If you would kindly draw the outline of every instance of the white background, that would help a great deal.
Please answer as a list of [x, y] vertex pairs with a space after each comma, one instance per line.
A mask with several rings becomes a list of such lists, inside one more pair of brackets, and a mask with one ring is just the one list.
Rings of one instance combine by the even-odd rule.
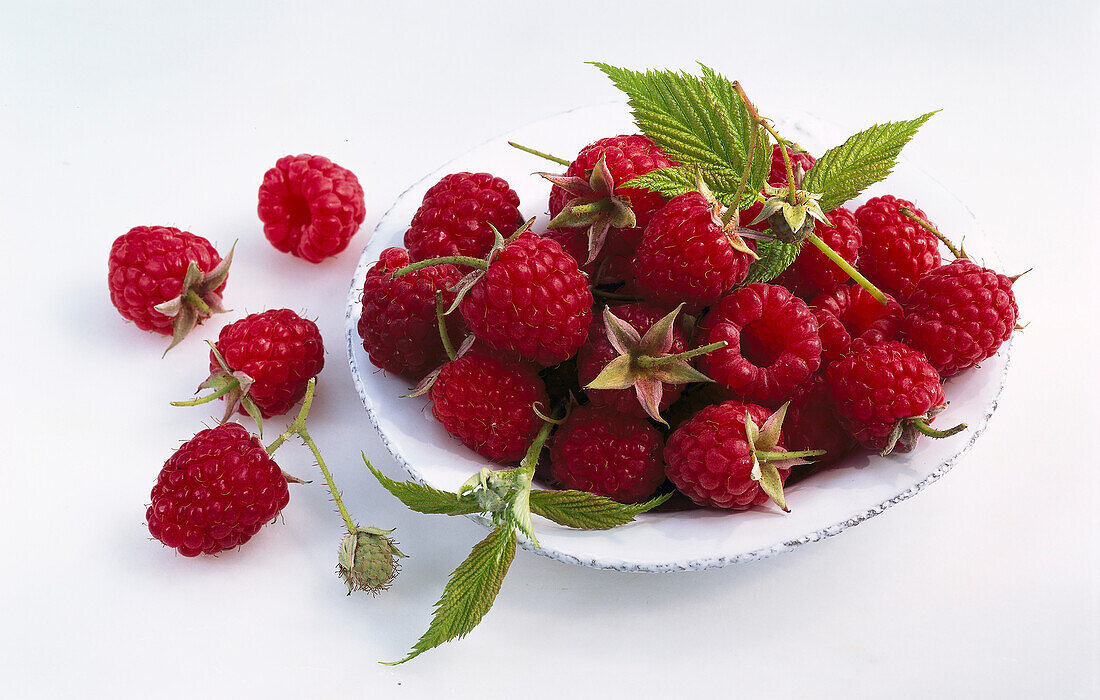
[[[1100, 690], [1097, 434], [1096, 303], [1098, 12], [1096, 3], [723, 3], [539, 3], [294, 5], [289, 3], [4, 3], [0, 23], [0, 229], [4, 245], [0, 517], [0, 697], [504, 697], [721, 695], [743, 697], [1096, 697]], [[1011, 273], [1035, 267], [1015, 288], [1025, 322], [999, 411], [965, 461], [929, 490], [851, 531], [770, 560], [700, 573], [628, 574], [571, 567], [520, 551], [492, 612], [471, 635], [394, 669], [374, 662], [399, 658], [423, 630], [448, 573], [485, 532], [471, 520], [413, 515], [380, 490], [361, 466], [360, 449], [392, 476], [401, 477], [367, 422], [346, 368], [341, 325], [348, 280], [374, 225], [402, 189], [444, 161], [504, 131], [575, 106], [617, 99], [609, 81], [584, 60], [630, 66], [691, 68], [697, 59], [741, 80], [760, 107], [789, 104], [851, 128], [943, 108], [906, 151], [972, 207]], [[174, 448], [209, 421], [210, 411], [171, 408], [167, 401], [189, 395], [205, 373], [205, 339], [242, 314], [285, 305], [317, 318], [329, 350], [311, 428], [359, 520], [397, 529], [408, 558], [392, 590], [377, 598], [348, 596], [333, 571], [341, 525], [319, 482], [295, 488], [282, 518], [239, 551], [192, 561], [148, 540], [143, 511], [158, 469]], [[140, 223], [174, 225], [209, 237], [222, 251], [239, 239], [226, 299], [235, 312], [210, 322], [162, 360], [163, 339], [124, 323], [109, 303], [104, 274], [111, 240]], [[317, 267], [278, 253], [264, 241], [254, 208], [260, 177], [280, 155], [323, 153], [356, 172], [366, 189], [368, 219], [347, 252]], [[285, 469], [316, 478], [307, 450], [291, 445], [279, 452]]]

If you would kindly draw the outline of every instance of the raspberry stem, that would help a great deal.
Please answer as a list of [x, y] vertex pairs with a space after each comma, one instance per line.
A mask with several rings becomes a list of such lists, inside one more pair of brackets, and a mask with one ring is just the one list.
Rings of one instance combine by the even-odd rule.
[[654, 357], [643, 355], [639, 356], [634, 359], [634, 363], [641, 368], [648, 368], [671, 364], [685, 360], [723, 348], [729, 344], [725, 341], [719, 341], [677, 354]]
[[456, 353], [448, 333], [445, 322], [446, 309], [444, 304], [441, 290], [436, 290], [436, 313], [438, 329], [443, 346], [449, 360], [453, 362], [456, 358]]
[[911, 425], [924, 435], [937, 439], [949, 437], [965, 430], [968, 426], [964, 423], [959, 424], [951, 428], [944, 430], [937, 430], [931, 427], [925, 418], [914, 418], [909, 421]]
[[567, 167], [572, 164], [571, 162], [555, 156], [509, 141], [508, 144], [515, 148]]
[[532, 442], [520, 463], [520, 468], [534, 470], [537, 464], [542, 449], [550, 434], [555, 424], [552, 422], [544, 421], [542, 426]]
[[416, 262], [393, 271], [392, 277], [397, 278], [417, 270], [432, 266], [450, 263], [450, 264], [463, 265], [476, 268], [482, 270], [487, 270], [488, 264], [484, 259], [465, 256], [445, 256]]
[[920, 226], [934, 235], [945, 245], [956, 259], [967, 259], [966, 254], [958, 248], [930, 222], [916, 214], [906, 207], [903, 206], [898, 208], [900, 213], [916, 222]]
[[883, 293], [837, 253], [826, 243], [814, 233], [810, 233], [805, 238], [846, 273], [853, 280], [871, 294], [871, 296], [881, 304], [885, 305], [889, 302]]
[[184, 296], [185, 301], [193, 306], [205, 315], [212, 315], [211, 307], [198, 295], [194, 289], [189, 289]]
[[753, 159], [757, 145], [759, 129], [754, 127], [751, 133], [745, 167], [739, 182], [733, 199], [729, 208], [722, 218], [723, 225], [728, 224], [739, 212], [743, 192], [751, 172]]
[[781, 451], [757, 451], [754, 453], [759, 460], [764, 461], [773, 461], [821, 456], [825, 454], [826, 450], [805, 450], [791, 452]]
[[190, 400], [170, 402], [170, 405], [180, 407], [198, 406], [215, 400], [222, 397], [240, 387], [240, 384], [236, 378], [232, 377], [228, 377], [223, 385], [214, 391], [207, 395]]

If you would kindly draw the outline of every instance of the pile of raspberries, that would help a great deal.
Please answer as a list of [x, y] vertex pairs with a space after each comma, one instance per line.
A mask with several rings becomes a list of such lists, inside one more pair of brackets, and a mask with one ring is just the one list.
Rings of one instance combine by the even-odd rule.
[[[884, 305], [808, 243], [793, 264], [773, 281], [743, 284], [753, 259], [754, 240], [732, 242], [719, 205], [697, 191], [667, 199], [653, 192], [618, 186], [636, 176], [675, 164], [644, 135], [604, 138], [585, 147], [555, 183], [578, 184], [569, 191], [554, 183], [548, 209], [559, 224], [539, 232], [519, 214], [519, 198], [504, 179], [485, 173], [450, 173], [428, 190], [404, 237], [404, 248], [386, 248], [366, 274], [358, 330], [372, 364], [421, 385], [435, 419], [468, 448], [502, 466], [521, 460], [547, 419], [558, 422], [541, 456], [538, 475], [548, 486], [584, 490], [624, 502], [639, 502], [672, 487], [700, 506], [742, 510], [768, 502], [760, 464], [774, 464], [780, 480], [830, 465], [857, 447], [885, 453], [911, 451], [921, 434], [939, 436], [930, 424], [946, 404], [942, 381], [994, 355], [1018, 325], [1012, 279], [962, 257], [945, 264], [925, 213], [911, 202], [890, 195], [873, 198], [853, 211], [837, 207], [814, 232], [888, 296]], [[558, 215], [579, 201], [583, 212], [633, 210], [601, 237], [592, 236], [585, 222]], [[774, 147], [769, 185], [787, 185], [781, 152]], [[590, 387], [601, 373], [628, 376], [633, 385]], [[816, 450], [812, 467], [781, 455]], [[790, 154], [804, 171], [814, 166], [812, 155]], [[646, 332], [677, 310], [672, 324]], [[616, 184], [610, 193], [594, 185], [609, 180]], [[716, 349], [692, 356], [691, 350], [711, 345]]]

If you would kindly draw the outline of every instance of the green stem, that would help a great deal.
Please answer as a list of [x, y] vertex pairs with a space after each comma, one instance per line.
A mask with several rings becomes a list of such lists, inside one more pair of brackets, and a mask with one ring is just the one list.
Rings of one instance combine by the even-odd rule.
[[788, 201], [792, 204], [797, 204], [797, 189], [794, 176], [793, 169], [788, 152], [787, 147], [783, 144], [783, 140], [771, 124], [764, 120], [762, 124], [767, 131], [775, 138], [779, 147], [783, 160], [788, 180]]
[[814, 233], [810, 233], [805, 239], [808, 240], [858, 284], [870, 293], [872, 297], [880, 303], [886, 305], [888, 301], [885, 295], [873, 284], [860, 273]]
[[456, 360], [456, 353], [447, 330], [445, 320], [445, 307], [443, 301], [441, 290], [436, 290], [436, 311], [438, 331], [445, 351], [450, 361]]
[[916, 222], [920, 226], [934, 235], [946, 246], [956, 259], [967, 259], [965, 253], [958, 248], [934, 226], [925, 219], [917, 215], [905, 206], [898, 208], [900, 213]]
[[751, 134], [745, 168], [737, 187], [732, 203], [730, 207], [722, 218], [723, 225], [728, 224], [739, 212], [743, 192], [751, 172], [753, 159], [757, 145], [759, 129], [754, 123]]
[[554, 423], [545, 421], [529, 447], [524, 457], [520, 463], [520, 467], [533, 470], [537, 465], [540, 453], [554, 426]]
[[213, 313], [210, 308], [195, 291], [194, 289], [189, 289], [184, 296], [184, 300], [196, 308], [204, 314], [209, 316]]
[[927, 436], [934, 438], [945, 438], [956, 434], [966, 429], [968, 426], [964, 422], [946, 430], [937, 430], [931, 427], [925, 418], [914, 418], [909, 421], [918, 431]]
[[450, 263], [450, 264], [461, 265], [477, 268], [481, 270], [487, 270], [488, 264], [484, 259], [466, 256], [445, 256], [416, 262], [396, 270], [392, 273], [393, 279], [417, 270], [432, 266]]
[[826, 454], [826, 450], [802, 450], [804, 451], [783, 452], [756, 451], [755, 454], [758, 459], [762, 461], [773, 461], [820, 456]]
[[508, 144], [515, 148], [567, 167], [572, 164], [571, 162], [555, 156], [509, 141]]
[[726, 347], [728, 343], [725, 341], [718, 341], [695, 349], [672, 355], [667, 355], [656, 357], [644, 355], [635, 358], [634, 363], [641, 368], [648, 368], [670, 364], [708, 353], [712, 351]]
[[236, 378], [229, 377], [220, 388], [205, 396], [196, 398], [191, 400], [170, 402], [171, 406], [185, 407], [201, 405], [212, 401], [222, 397], [240, 387], [240, 385]]

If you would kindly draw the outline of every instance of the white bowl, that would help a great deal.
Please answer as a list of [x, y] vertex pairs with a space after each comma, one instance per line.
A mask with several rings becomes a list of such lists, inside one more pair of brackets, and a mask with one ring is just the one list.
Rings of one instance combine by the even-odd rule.
[[[636, 522], [608, 531], [577, 531], [535, 516], [541, 549], [522, 542], [530, 550], [564, 562], [618, 570], [657, 572], [702, 569], [768, 557], [837, 534], [918, 493], [952, 468], [980, 436], [996, 407], [1008, 365], [1011, 342], [981, 366], [948, 380], [945, 389], [951, 405], [937, 420], [944, 425], [967, 422], [969, 431], [943, 440], [923, 439], [914, 452], [885, 458], [865, 453], [853, 454], [837, 466], [790, 486], [786, 491], [789, 515], [770, 505], [745, 512], [722, 512], [706, 509], [641, 515]], [[526, 126], [488, 142], [447, 163], [406, 190], [380, 221], [354, 275], [348, 297], [346, 327], [351, 373], [368, 416], [389, 451], [415, 481], [453, 491], [488, 462], [448, 435], [425, 408], [426, 398], [400, 399], [410, 386], [406, 379], [386, 374], [370, 363], [355, 328], [361, 311], [361, 294], [365, 273], [386, 246], [403, 246], [402, 237], [426, 190], [448, 172], [490, 172], [507, 180], [520, 196], [523, 215], [546, 217], [549, 183], [531, 173], [538, 170], [556, 171], [559, 167], [506, 145], [511, 140], [571, 159], [584, 145], [606, 135], [637, 132], [623, 103], [575, 109]], [[939, 226], [957, 240], [965, 236], [968, 251], [976, 251], [988, 266], [999, 267], [972, 213], [931, 176], [903, 159], [888, 180], [874, 189], [879, 193], [893, 193], [916, 202]], [[817, 154], [840, 142], [848, 135], [812, 116], [801, 114], [778, 120], [779, 132]]]

